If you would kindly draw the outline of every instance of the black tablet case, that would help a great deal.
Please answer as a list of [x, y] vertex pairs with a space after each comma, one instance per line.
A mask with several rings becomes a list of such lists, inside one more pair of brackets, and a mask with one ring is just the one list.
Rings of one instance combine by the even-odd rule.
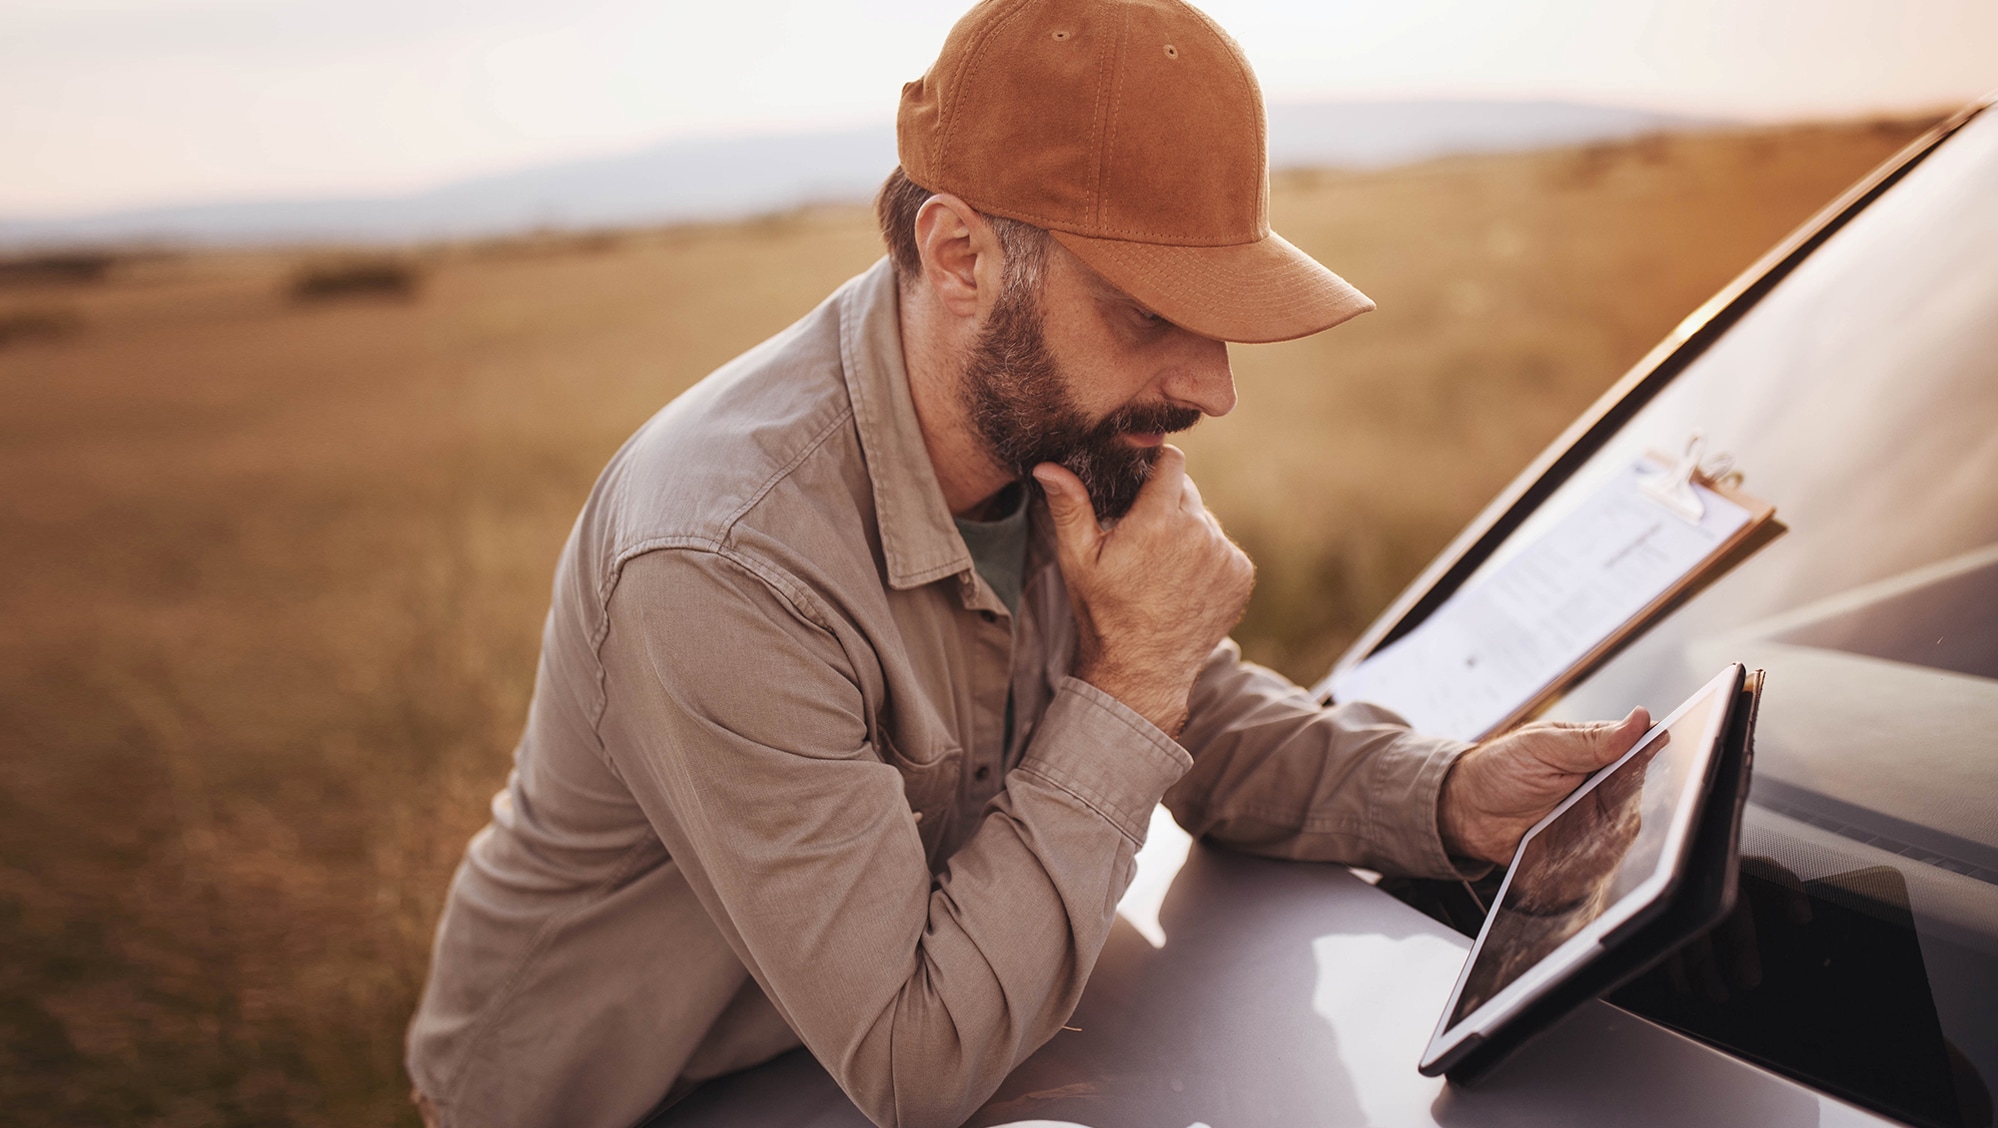
[[1695, 826], [1683, 878], [1658, 909], [1627, 922], [1604, 937], [1603, 952], [1488, 1036], [1470, 1038], [1444, 1059], [1444, 1074], [1452, 1084], [1473, 1085], [1507, 1056], [1589, 1000], [1611, 992], [1650, 969], [1680, 947], [1718, 924], [1731, 911], [1737, 894], [1741, 824], [1753, 758], [1753, 736], [1764, 671], [1747, 671], [1730, 710], [1718, 753], [1709, 766], [1714, 775]]

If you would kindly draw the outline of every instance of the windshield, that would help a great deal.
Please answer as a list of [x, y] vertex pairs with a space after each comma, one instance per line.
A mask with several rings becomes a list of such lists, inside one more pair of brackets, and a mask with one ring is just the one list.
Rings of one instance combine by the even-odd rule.
[[1998, 1065], [1998, 111], [1977, 116], [1830, 239], [1637, 414], [1471, 576], [1467, 591], [1647, 452], [1678, 453], [1697, 430], [1710, 451], [1731, 454], [1746, 492], [1772, 503], [1787, 531], [1648, 632], [1551, 707], [1552, 718], [1611, 718], [1640, 703], [1661, 716], [1732, 660], [1768, 670], [1743, 847], [1745, 929], [1709, 968], [1655, 975], [1617, 1001], [1917, 1124], [1987, 1124]]

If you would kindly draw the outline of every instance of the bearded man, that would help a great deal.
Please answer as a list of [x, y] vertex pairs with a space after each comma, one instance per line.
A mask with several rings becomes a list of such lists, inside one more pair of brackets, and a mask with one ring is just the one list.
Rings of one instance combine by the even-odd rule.
[[877, 202], [889, 255], [810, 314], [675, 399], [619, 452], [596, 485], [560, 558], [532, 708], [509, 781], [453, 880], [407, 1059], [433, 1124], [627, 1126], [701, 1082], [804, 1044], [877, 1124], [956, 1125], [1069, 1017], [1097, 959], [1157, 803], [1194, 835], [1269, 856], [1340, 861], [1400, 874], [1452, 876], [1507, 859], [1524, 830], [1644, 729], [1641, 714], [1619, 725], [1535, 728], [1477, 747], [1422, 736], [1369, 705], [1324, 706], [1226, 641], [1250, 594], [1254, 569], [1215, 522], [1166, 437], [1236, 403], [1225, 341], [1278, 341], [1324, 330], [1372, 307], [1363, 295], [1269, 230], [1261, 96], [1239, 48], [1202, 14], [1174, 0], [987, 0], [956, 26], [931, 71], [902, 92], [898, 169]]

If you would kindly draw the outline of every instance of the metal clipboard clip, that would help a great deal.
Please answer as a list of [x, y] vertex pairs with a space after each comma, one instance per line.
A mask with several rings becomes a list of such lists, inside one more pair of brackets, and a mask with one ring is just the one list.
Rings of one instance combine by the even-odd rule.
[[1716, 482], [1733, 475], [1733, 458], [1726, 454], [1716, 455], [1709, 466], [1702, 466], [1705, 443], [1704, 434], [1696, 429], [1689, 435], [1682, 454], [1676, 462], [1664, 470], [1641, 476], [1636, 484], [1640, 491], [1686, 521], [1696, 524], [1705, 516], [1705, 504], [1694, 487], [1696, 482]]

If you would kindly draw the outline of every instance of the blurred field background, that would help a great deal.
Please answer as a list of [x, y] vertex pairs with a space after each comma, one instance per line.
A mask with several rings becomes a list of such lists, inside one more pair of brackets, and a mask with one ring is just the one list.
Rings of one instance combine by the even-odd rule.
[[[342, 255], [279, 253], [134, 254], [91, 267], [21, 264], [0, 272], [0, 835], [0, 1124], [411, 1125], [400, 1048], [448, 876], [505, 773], [528, 698], [554, 556], [600, 465], [646, 416], [712, 368], [791, 321], [880, 254], [870, 215], [845, 207], [742, 223], [409, 249], [371, 286]], [[1262, 567], [1258, 594], [1238, 635], [1250, 655], [1309, 681], [1541, 446], [1694, 307], [1849, 183], [1916, 134], [1922, 123], [1883, 121], [1676, 136], [1518, 155], [1451, 158], [1382, 172], [1283, 173], [1272, 188], [1274, 225], [1378, 299], [1380, 311], [1313, 341], [1235, 349], [1241, 408], [1186, 437], [1193, 471], [1210, 503]]]

